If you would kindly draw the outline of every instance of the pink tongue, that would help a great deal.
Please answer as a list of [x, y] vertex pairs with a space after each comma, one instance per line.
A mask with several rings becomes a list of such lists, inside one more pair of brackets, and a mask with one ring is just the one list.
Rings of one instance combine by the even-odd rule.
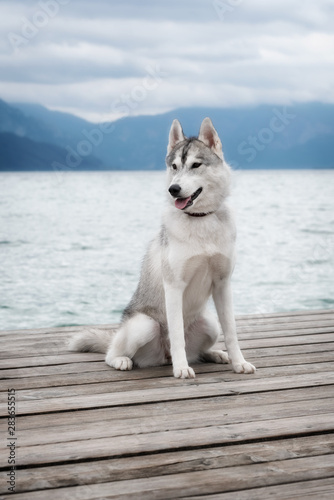
[[180, 198], [175, 200], [175, 204], [176, 208], [180, 209], [184, 209], [191, 198], [192, 197], [187, 197], [189, 198]]

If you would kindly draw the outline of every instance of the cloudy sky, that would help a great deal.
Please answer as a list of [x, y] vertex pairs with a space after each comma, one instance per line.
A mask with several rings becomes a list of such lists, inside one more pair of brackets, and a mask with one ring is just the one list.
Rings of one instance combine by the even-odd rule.
[[70, 112], [93, 121], [109, 120], [130, 114], [154, 114], [185, 106], [208, 106], [221, 107], [247, 105], [262, 103], [279, 104], [306, 101], [334, 102], [334, 0], [140, 0], [0, 0], [0, 98], [10, 102], [38, 102], [52, 109]]

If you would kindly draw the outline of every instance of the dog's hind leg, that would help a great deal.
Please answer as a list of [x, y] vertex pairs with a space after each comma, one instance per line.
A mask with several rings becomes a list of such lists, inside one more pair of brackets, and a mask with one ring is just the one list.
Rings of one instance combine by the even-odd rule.
[[189, 328], [186, 334], [186, 350], [188, 359], [195, 361], [198, 360], [216, 363], [229, 363], [229, 358], [226, 352], [212, 348], [217, 341], [221, 332], [217, 318], [209, 311], [203, 312]]
[[[108, 365], [119, 370], [131, 370], [134, 362], [140, 366], [144, 366], [141, 362], [140, 354], [145, 346], [152, 343], [160, 335], [160, 326], [155, 320], [144, 314], [139, 313], [124, 322], [116, 333], [107, 352], [105, 360]], [[156, 354], [153, 349], [150, 354], [152, 359], [152, 365], [149, 358], [145, 366], [147, 366], [157, 365]]]

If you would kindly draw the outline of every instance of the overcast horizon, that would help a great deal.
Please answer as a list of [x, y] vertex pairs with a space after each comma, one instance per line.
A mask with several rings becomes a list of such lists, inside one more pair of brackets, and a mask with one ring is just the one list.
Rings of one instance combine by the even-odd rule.
[[93, 3], [86, 0], [49, 0], [29, 1], [6, 0], [0, 2], [0, 62], [1, 66], [0, 97], [10, 103], [17, 102], [39, 103], [51, 109], [68, 112], [94, 122], [112, 120], [131, 114], [159, 114], [176, 108], [195, 106], [226, 107], [263, 104], [288, 105], [293, 103], [314, 101], [334, 103], [334, 20], [334, 2], [330, 0], [317, 2], [296, 0], [292, 4], [286, 0], [267, 3], [259, 0], [193, 1], [145, 2], [97, 0]]

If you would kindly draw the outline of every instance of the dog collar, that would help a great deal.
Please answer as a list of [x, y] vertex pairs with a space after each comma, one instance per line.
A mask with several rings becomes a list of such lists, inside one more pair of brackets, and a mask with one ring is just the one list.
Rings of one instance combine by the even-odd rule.
[[215, 212], [201, 213], [191, 213], [185, 212], [188, 216], [197, 217], [203, 217], [214, 213]]

